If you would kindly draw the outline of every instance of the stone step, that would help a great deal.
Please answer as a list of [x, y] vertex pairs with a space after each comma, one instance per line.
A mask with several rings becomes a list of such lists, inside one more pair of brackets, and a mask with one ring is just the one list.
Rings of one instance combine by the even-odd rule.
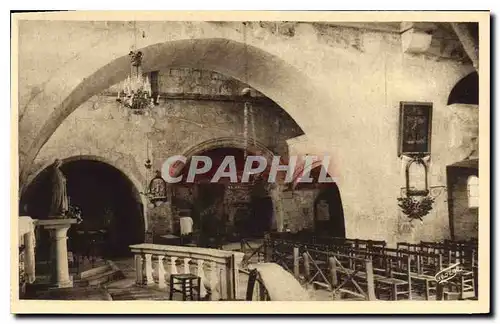
[[75, 286], [82, 287], [97, 286], [101, 286], [104, 284], [109, 283], [113, 281], [124, 279], [125, 277], [121, 270], [111, 261], [106, 261], [106, 265], [97, 268], [91, 269], [80, 274], [79, 279], [75, 280]]
[[76, 278], [74, 279], [80, 280], [84, 280], [91, 277], [95, 276], [108, 271], [112, 269], [112, 268], [109, 263], [104, 262], [106, 263], [102, 263], [102, 265], [82, 271], [74, 277]]
[[108, 289], [108, 292], [113, 300], [168, 300], [168, 291], [152, 291], [152, 290], [135, 286], [137, 287], [130, 287], [126, 290], [118, 289]]
[[123, 279], [124, 278], [123, 274], [119, 271], [111, 270], [107, 271], [107, 272], [93, 276], [85, 280], [80, 281], [80, 287], [85, 286], [100, 286], [107, 283], [114, 281]]

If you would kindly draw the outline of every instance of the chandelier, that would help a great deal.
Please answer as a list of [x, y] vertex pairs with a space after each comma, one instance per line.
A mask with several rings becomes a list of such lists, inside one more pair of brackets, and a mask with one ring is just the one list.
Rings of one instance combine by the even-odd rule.
[[123, 83], [122, 88], [118, 90], [117, 98], [116, 100], [125, 108], [130, 112], [136, 115], [150, 115], [153, 107], [159, 103], [153, 99], [152, 95], [151, 84], [148, 76], [142, 74], [142, 57], [143, 55], [141, 51], [136, 52], [132, 51], [129, 54], [131, 61], [131, 73]]
[[[252, 89], [248, 87], [241, 90], [241, 95], [244, 101], [243, 112], [243, 136], [244, 142], [243, 146], [244, 154], [244, 160], [246, 161], [249, 151], [249, 127], [251, 132], [251, 145], [253, 145], [252, 150], [254, 150], [257, 148], [256, 143], [256, 136], [255, 129], [253, 108], [252, 103]], [[245, 58], [244, 63], [244, 72], [245, 76], [244, 79], [246, 84], [248, 84], [248, 55], [247, 36], [246, 38], [247, 30], [247, 22], [243, 22], [243, 32], [244, 54]], [[255, 175], [249, 178], [248, 186], [252, 186], [256, 183], [258, 176]], [[257, 152], [253, 152], [253, 153], [257, 155]]]

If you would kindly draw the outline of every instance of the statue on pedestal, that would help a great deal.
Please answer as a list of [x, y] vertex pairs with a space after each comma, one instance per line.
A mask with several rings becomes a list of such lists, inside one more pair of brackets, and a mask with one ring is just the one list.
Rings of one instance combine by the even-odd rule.
[[60, 168], [62, 164], [62, 160], [56, 159], [52, 166], [52, 195], [50, 211], [49, 218], [65, 218], [69, 210], [69, 204], [68, 200], [66, 182], [66, 178]]

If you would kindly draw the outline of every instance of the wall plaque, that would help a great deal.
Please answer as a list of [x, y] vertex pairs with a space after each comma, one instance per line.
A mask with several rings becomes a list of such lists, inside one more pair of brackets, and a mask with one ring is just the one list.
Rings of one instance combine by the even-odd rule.
[[411, 156], [421, 156], [430, 155], [431, 149], [432, 112], [432, 103], [406, 102], [400, 102], [400, 119], [399, 142], [399, 149], [398, 156], [404, 155]]

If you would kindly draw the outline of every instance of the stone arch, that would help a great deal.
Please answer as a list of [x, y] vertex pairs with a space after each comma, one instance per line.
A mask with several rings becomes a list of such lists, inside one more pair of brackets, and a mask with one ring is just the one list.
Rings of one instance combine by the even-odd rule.
[[[216, 149], [223, 148], [234, 148], [244, 150], [245, 148], [245, 141], [243, 137], [239, 136], [232, 137], [219, 137], [200, 142], [188, 148], [178, 155], [184, 156], [188, 162], [195, 155]], [[265, 186], [265, 190], [268, 196], [265, 198], [270, 201], [272, 205], [270, 210], [272, 211], [270, 228], [276, 228], [283, 218], [282, 212], [280, 208], [280, 191], [283, 189], [278, 185], [272, 183]], [[262, 143], [249, 138], [246, 148], [249, 153], [253, 154], [257, 154], [265, 157], [269, 166], [276, 155], [274, 152]], [[187, 164], [180, 163], [173, 165], [173, 171], [171, 168], [171, 177], [178, 177]], [[175, 184], [169, 185], [169, 194], [173, 195]], [[286, 152], [286, 156], [280, 158], [288, 159], [288, 152]]]
[[[324, 167], [321, 160], [312, 163], [309, 168], [305, 169], [304, 165], [300, 166], [296, 171], [296, 176], [290, 186], [291, 191], [299, 191], [303, 188], [315, 189], [318, 190], [313, 197], [312, 204], [313, 208], [313, 218], [314, 230], [319, 233], [324, 233], [338, 237], [345, 237], [346, 231], [345, 215], [341, 192], [339, 185], [333, 177], [334, 182], [324, 183], [318, 182], [320, 173]], [[328, 204], [329, 218], [327, 221], [318, 220], [318, 203], [322, 200]], [[313, 181], [310, 183], [303, 183], [298, 181], [303, 172], [308, 170]], [[325, 170], [328, 177], [332, 177], [327, 170]]]
[[458, 104], [479, 105], [479, 77], [477, 72], [472, 72], [467, 75], [459, 80], [454, 86], [450, 92], [447, 103], [447, 105]]
[[[141, 178], [133, 172], [129, 170], [125, 167], [118, 163], [113, 162], [108, 159], [101, 156], [93, 155], [74, 155], [70, 156], [61, 158], [59, 159], [62, 160], [63, 164], [71, 162], [83, 160], [100, 162], [105, 164], [115, 169], [121, 173], [123, 177], [127, 179], [132, 185], [135, 189], [137, 194], [137, 198], [139, 198], [143, 206], [143, 212], [142, 210], [145, 231], [149, 230], [148, 229], [147, 210], [148, 202], [145, 196], [140, 193], [143, 192], [144, 183], [143, 185], [139, 180]], [[37, 169], [37, 171], [31, 174], [27, 180], [21, 191], [20, 199], [26, 190], [35, 179], [54, 162], [50, 161], [51, 162], [46, 163]]]
[[[219, 137], [208, 140], [202, 142], [194, 145], [190, 147], [183, 152], [178, 155], [184, 156], [188, 160], [195, 155], [212, 149], [221, 148], [234, 147], [232, 148], [245, 149], [244, 137]], [[268, 162], [268, 166], [275, 155], [276, 154], [260, 142], [249, 139], [248, 142], [247, 149], [249, 152], [256, 153], [260, 152], [260, 154], [264, 156]], [[181, 171], [183, 167], [182, 163], [174, 166], [174, 170], [172, 170], [172, 176], [174, 177], [178, 176]]]
[[[152, 71], [167, 67], [188, 67], [212, 70], [229, 76], [248, 84], [274, 101], [290, 115], [305, 133], [314, 132], [316, 120], [310, 118], [310, 111], [304, 107], [311, 107], [319, 111], [331, 111], [329, 104], [329, 94], [318, 91], [309, 77], [299, 70], [282, 59], [255, 46], [247, 45], [237, 41], [221, 38], [210, 38], [206, 39], [190, 39], [171, 41], [150, 45], [140, 49], [144, 55], [144, 61], [143, 68], [145, 72]], [[32, 164], [39, 151], [67, 116], [88, 99], [126, 78], [129, 71], [129, 58], [127, 52], [121, 57], [114, 59], [87, 77], [73, 89], [71, 93], [54, 108], [33, 138], [29, 139], [27, 143], [20, 143], [20, 177], [22, 183], [30, 171]]]

